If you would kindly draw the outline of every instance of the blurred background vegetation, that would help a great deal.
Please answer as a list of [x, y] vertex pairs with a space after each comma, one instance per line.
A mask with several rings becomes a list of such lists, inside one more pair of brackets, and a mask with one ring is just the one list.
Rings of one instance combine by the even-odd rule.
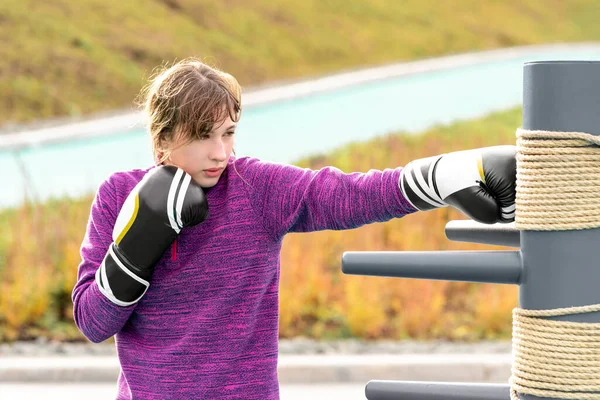
[[[153, 69], [162, 64], [194, 55], [235, 75], [246, 88], [284, 80], [306, 78], [342, 70], [468, 51], [539, 43], [592, 41], [600, 39], [600, 3], [596, 0], [472, 0], [450, 1], [428, 0], [307, 0], [303, 1], [231, 0], [224, 1], [158, 0], [111, 2], [96, 0], [2, 0], [0, 6], [0, 128], [46, 118], [87, 116], [95, 113], [128, 108]], [[446, 222], [466, 217], [448, 208], [347, 231], [287, 235], [282, 252], [280, 336], [285, 337], [306, 336], [321, 339], [356, 337], [368, 339], [427, 339], [470, 340], [511, 338], [511, 310], [517, 303], [516, 286], [366, 277], [342, 275], [340, 264], [344, 250], [417, 250], [488, 249], [492, 246], [448, 242], [443, 233]], [[92, 196], [77, 199], [55, 199], [42, 204], [28, 203], [16, 208], [0, 210], [0, 341], [24, 340], [42, 336], [54, 340], [85, 340], [72, 321], [71, 291], [75, 283], [81, 245]], [[314, 168], [333, 165], [347, 172], [395, 167], [422, 156], [480, 146], [514, 143], [514, 131], [522, 122], [519, 108], [478, 119], [436, 127], [416, 136], [395, 132], [366, 142], [346, 144], [334, 152], [299, 160], [294, 164]]]
[[[358, 337], [366, 339], [441, 339], [458, 340], [505, 339], [510, 337], [512, 316], [511, 311], [517, 304], [517, 286], [384, 278], [344, 275], [341, 271], [341, 254], [345, 251], [376, 250], [423, 250], [486, 249], [492, 246], [450, 242], [443, 236], [446, 222], [465, 217], [449, 207], [426, 213], [418, 213], [384, 223], [371, 224], [354, 230], [317, 232], [308, 234], [290, 234], [285, 237], [281, 259], [280, 337], [302, 336], [323, 339]], [[70, 295], [76, 280], [79, 250], [92, 200], [92, 196], [79, 199], [52, 200], [44, 204], [26, 204], [19, 208], [0, 212], [0, 333], [3, 341], [31, 339], [42, 336], [52, 340], [85, 340], [73, 323]], [[346, 172], [381, 169], [402, 165], [417, 157], [474, 147], [514, 142], [515, 127], [520, 124], [521, 112], [517, 109], [492, 115], [477, 121], [462, 122], [432, 129], [420, 135], [406, 135], [394, 133], [362, 143], [352, 143], [331, 154], [300, 160], [295, 164], [316, 169], [332, 164]]]
[[279, 80], [313, 76], [340, 70], [460, 52], [520, 45], [556, 42], [587, 41], [600, 37], [600, 3], [596, 0], [344, 0], [139, 0], [117, 1], [93, 0], [1, 0], [0, 6], [0, 124], [58, 116], [74, 116], [121, 108], [127, 108], [152, 70], [165, 62], [195, 55], [233, 74], [244, 86], [262, 84]]

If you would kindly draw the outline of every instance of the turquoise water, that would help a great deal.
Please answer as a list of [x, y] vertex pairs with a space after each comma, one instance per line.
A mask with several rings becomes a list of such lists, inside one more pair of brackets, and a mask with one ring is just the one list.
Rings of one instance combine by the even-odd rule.
[[[499, 62], [491, 62], [439, 71], [427, 72], [395, 78], [268, 105], [245, 109], [236, 134], [236, 152], [238, 156], [251, 155], [262, 159], [281, 162], [290, 162], [307, 155], [330, 151], [349, 142], [366, 140], [392, 131], [418, 132], [437, 124], [478, 117], [494, 111], [510, 108], [522, 104], [522, 70], [524, 62], [547, 60], [600, 60], [600, 51], [575, 50], [567, 52], [556, 51]], [[15, 152], [0, 152], [0, 173], [3, 188], [0, 192], [0, 207], [12, 206], [20, 203], [25, 195], [41, 201], [52, 196], [77, 196], [95, 191], [99, 183], [114, 170], [148, 167], [152, 162], [149, 140], [141, 129], [102, 137], [31, 148]]]

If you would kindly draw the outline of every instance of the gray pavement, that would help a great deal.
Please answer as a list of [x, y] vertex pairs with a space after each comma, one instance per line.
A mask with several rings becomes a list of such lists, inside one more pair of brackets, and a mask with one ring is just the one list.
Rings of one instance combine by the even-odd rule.
[[[470, 382], [507, 382], [510, 375], [511, 354], [440, 354], [436, 355], [416, 354], [396, 355], [281, 355], [279, 361], [279, 382], [288, 384], [309, 383], [343, 383], [366, 382], [371, 379]], [[17, 357], [5, 358], [0, 361], [0, 382], [46, 382], [50, 383], [65, 382], [78, 382], [99, 383], [116, 381], [119, 371], [118, 361], [115, 357], [99, 356], [89, 357], [41, 357], [31, 358]]]
[[[511, 342], [450, 343], [442, 342], [373, 342], [351, 341], [321, 342], [298, 339], [294, 340], [282, 340], [280, 344], [279, 369], [280, 383], [284, 385], [299, 384], [365, 384], [370, 380], [403, 380], [461, 382], [506, 383], [510, 377], [511, 357]], [[0, 345], [0, 383], [40, 383], [55, 384], [78, 383], [109, 384], [116, 382], [119, 371], [119, 364], [113, 344], [29, 342]]]
[[[511, 345], [510, 341], [467, 343], [393, 341], [368, 342], [356, 340], [321, 342], [304, 339], [280, 340], [279, 372], [281, 400], [319, 399], [338, 400], [365, 400], [365, 385], [372, 380], [390, 380], [444, 382], [507, 383], [510, 376], [511, 360]], [[0, 399], [80, 399], [93, 400], [114, 398], [119, 365], [113, 343], [49, 343], [41, 340], [36, 342], [0, 344]]]

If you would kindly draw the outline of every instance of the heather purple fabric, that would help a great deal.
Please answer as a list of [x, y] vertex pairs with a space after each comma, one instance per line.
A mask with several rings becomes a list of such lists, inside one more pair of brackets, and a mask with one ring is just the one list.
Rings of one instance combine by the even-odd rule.
[[313, 170], [246, 157], [236, 159], [232, 157], [215, 187], [205, 190], [210, 210], [207, 220], [195, 227], [184, 229], [171, 249], [166, 252], [157, 266], [146, 294], [138, 303], [125, 307], [113, 304], [99, 291], [94, 276], [112, 240], [112, 230], [119, 211], [128, 194], [149, 169], [114, 173], [101, 184], [91, 207], [90, 218], [82, 245], [78, 279], [72, 294], [75, 322], [83, 334], [92, 342], [102, 342], [114, 335], [121, 368], [118, 384], [118, 399], [279, 399], [279, 388], [277, 375], [280, 259], [282, 239], [289, 232], [353, 229], [368, 223], [388, 221], [416, 211], [404, 198], [397, 186], [401, 168], [347, 174], [333, 167]]

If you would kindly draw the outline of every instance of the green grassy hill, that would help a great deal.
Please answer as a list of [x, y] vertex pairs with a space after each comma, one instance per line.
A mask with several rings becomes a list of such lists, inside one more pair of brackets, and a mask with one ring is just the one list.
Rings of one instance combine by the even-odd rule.
[[81, 115], [100, 111], [130, 107], [143, 82], [157, 65], [190, 56], [197, 56], [234, 74], [246, 86], [277, 80], [318, 75], [343, 69], [473, 50], [539, 43], [599, 40], [600, 36], [600, 3], [596, 0], [329, 0], [226, 0], [139, 0], [117, 1], [95, 0], [1, 0], [0, 8], [0, 126], [42, 118]]

